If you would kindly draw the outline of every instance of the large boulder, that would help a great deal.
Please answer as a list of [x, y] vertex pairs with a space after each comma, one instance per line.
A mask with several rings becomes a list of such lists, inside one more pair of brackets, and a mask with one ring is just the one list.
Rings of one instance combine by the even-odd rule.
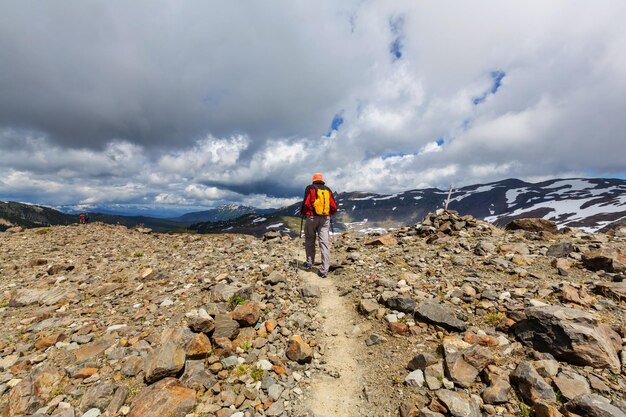
[[620, 364], [618, 353], [621, 348], [621, 340], [618, 334], [608, 326], [600, 322], [590, 313], [570, 308], [549, 305], [526, 308], [526, 319], [519, 322], [514, 331], [520, 341], [524, 344], [542, 352], [546, 352], [561, 360], [574, 364], [584, 366], [588, 365], [598, 368], [608, 368], [615, 372], [620, 373]]
[[556, 234], [558, 231], [556, 223], [552, 221], [540, 218], [520, 218], [512, 221], [505, 226], [505, 229], [513, 231], [516, 230], [522, 230], [532, 232], [547, 232]]

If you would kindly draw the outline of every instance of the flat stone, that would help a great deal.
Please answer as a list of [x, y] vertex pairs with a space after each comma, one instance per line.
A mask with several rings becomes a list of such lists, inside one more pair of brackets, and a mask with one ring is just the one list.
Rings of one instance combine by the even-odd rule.
[[217, 381], [214, 375], [205, 368], [204, 360], [187, 360], [185, 364], [185, 370], [179, 381], [186, 387], [199, 391], [207, 390], [211, 388]]
[[184, 387], [180, 383], [177, 379], [168, 377], [157, 382], [143, 389], [137, 396], [132, 403], [128, 417], [183, 417], [192, 411], [195, 405], [195, 391]]
[[567, 257], [570, 253], [574, 252], [574, 247], [572, 243], [568, 242], [561, 242], [563, 243], [552, 244], [548, 249], [546, 255], [551, 257], [562, 258]]
[[446, 336], [443, 340], [444, 360], [447, 376], [455, 383], [466, 388], [472, 386], [480, 371], [466, 361], [463, 356], [463, 353], [473, 346], [455, 336]]
[[396, 296], [390, 298], [386, 301], [386, 305], [389, 309], [401, 312], [408, 314], [413, 314], [416, 308], [416, 301], [410, 297], [406, 297]]
[[148, 384], [150, 384], [169, 376], [174, 376], [183, 369], [185, 362], [185, 352], [183, 348], [172, 342], [168, 342], [159, 346], [147, 359], [145, 367], [145, 379]]
[[201, 333], [209, 334], [215, 330], [215, 324], [213, 318], [209, 316], [210, 317], [197, 317], [191, 320], [188, 325], [191, 330], [198, 333], [203, 332]]
[[437, 398], [445, 405], [452, 417], [481, 417], [480, 407], [473, 398], [470, 397], [466, 394], [445, 389], [442, 389], [436, 392]]
[[423, 371], [418, 369], [414, 371], [413, 371], [406, 376], [404, 381], [407, 386], [416, 387], [421, 387], [423, 386], [425, 381]]
[[584, 394], [573, 399], [567, 403], [566, 402], [565, 409], [569, 412], [582, 416], [589, 417], [626, 417], [626, 413], [611, 404], [609, 400], [606, 398], [596, 394]]
[[320, 296], [320, 289], [318, 285], [313, 284], [309, 284], [300, 288], [300, 292], [303, 298], [319, 298]]
[[553, 390], [537, 372], [530, 362], [523, 361], [517, 367], [511, 374], [510, 379], [512, 384], [525, 402], [531, 404], [538, 400], [552, 401], [552, 402], [556, 401], [556, 396]]
[[601, 294], [610, 298], [614, 298], [618, 299], [622, 301], [626, 301], [626, 281], [616, 282], [603, 282], [595, 282], [594, 285], [595, 286], [594, 291], [599, 294]]
[[426, 384], [430, 390], [437, 390], [441, 388], [443, 384], [442, 382], [444, 379], [444, 369], [442, 361], [434, 364], [427, 366], [424, 371], [424, 375]]
[[31, 414], [48, 403], [52, 398], [56, 390], [66, 385], [68, 380], [66, 371], [62, 369], [49, 366], [42, 366], [33, 370], [29, 376], [18, 383], [11, 391], [9, 395], [9, 415], [14, 416], [14, 415]]
[[231, 317], [238, 322], [241, 327], [245, 327], [252, 326], [258, 321], [261, 315], [261, 310], [258, 304], [250, 301], [242, 305], [237, 306], [231, 314]]
[[298, 335], [293, 335], [289, 341], [286, 351], [286, 355], [290, 360], [295, 361], [299, 363], [307, 363], [311, 362], [312, 358], [312, 350], [310, 346]]
[[84, 395], [82, 396], [79, 408], [83, 411], [93, 408], [101, 410], [105, 410], [108, 406], [116, 390], [116, 386], [108, 383], [103, 383], [94, 385], [88, 388]]
[[570, 377], [560, 374], [552, 380], [556, 387], [561, 393], [566, 400], [570, 400], [578, 396], [591, 393], [590, 389], [589, 384], [585, 378], [579, 375], [575, 378]]
[[36, 304], [38, 304], [46, 291], [38, 289], [33, 289], [25, 288], [23, 289], [16, 289], [11, 292], [8, 305], [11, 307], [21, 307]]
[[102, 354], [110, 347], [115, 344], [115, 341], [108, 339], [102, 339], [87, 345], [82, 346], [72, 352], [76, 359], [76, 362], [80, 363], [94, 358]]
[[508, 381], [504, 378], [498, 378], [488, 387], [483, 391], [482, 396], [485, 403], [490, 404], [503, 404], [508, 402], [509, 395], [511, 388], [511, 386]]
[[622, 272], [626, 272], [626, 253], [616, 250], [600, 249], [586, 252], [582, 255], [582, 261], [586, 268], [592, 271], [596, 271], [603, 270], [607, 272], [614, 272], [618, 273]]
[[214, 324], [215, 322], [215, 328], [212, 337], [214, 339], [225, 337], [231, 339], [236, 338], [239, 333], [240, 324], [235, 320], [233, 320], [230, 316], [223, 314], [219, 314], [215, 316]]
[[540, 218], [520, 218], [512, 221], [505, 226], [505, 229], [513, 231], [516, 230], [522, 230], [532, 232], [547, 232], [557, 234], [558, 230], [556, 223], [552, 221]]
[[449, 308], [441, 304], [434, 301], [425, 301], [419, 305], [415, 312], [415, 317], [451, 330], [460, 331], [465, 331], [466, 327], [465, 323], [457, 318]]
[[379, 305], [375, 300], [369, 299], [362, 299], [359, 304], [359, 310], [364, 314], [368, 316], [371, 314], [376, 313], [379, 307]]
[[384, 246], [395, 245], [398, 243], [396, 239], [390, 234], [388, 234], [381, 236], [372, 238], [363, 243], [367, 246]]

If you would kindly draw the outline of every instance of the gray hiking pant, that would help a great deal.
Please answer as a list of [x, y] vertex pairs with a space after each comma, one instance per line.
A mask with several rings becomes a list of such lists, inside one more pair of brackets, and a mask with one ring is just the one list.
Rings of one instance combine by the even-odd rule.
[[317, 235], [321, 254], [322, 262], [320, 269], [321, 274], [326, 274], [329, 272], [330, 262], [330, 238], [329, 234], [330, 230], [330, 216], [307, 216], [305, 220], [305, 248], [307, 261], [312, 265], [314, 264], [316, 248], [315, 247], [315, 240]]

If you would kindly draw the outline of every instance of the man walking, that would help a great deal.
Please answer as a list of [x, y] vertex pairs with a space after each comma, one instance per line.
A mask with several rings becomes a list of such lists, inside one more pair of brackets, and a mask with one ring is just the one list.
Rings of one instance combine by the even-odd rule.
[[321, 173], [315, 173], [312, 178], [312, 183], [306, 187], [301, 208], [301, 215], [305, 219], [305, 241], [306, 261], [303, 266], [306, 268], [311, 268], [315, 260], [315, 239], [318, 239], [321, 254], [322, 262], [318, 275], [323, 278], [327, 277], [330, 265], [330, 217], [336, 213], [337, 208], [332, 191], [326, 186]]

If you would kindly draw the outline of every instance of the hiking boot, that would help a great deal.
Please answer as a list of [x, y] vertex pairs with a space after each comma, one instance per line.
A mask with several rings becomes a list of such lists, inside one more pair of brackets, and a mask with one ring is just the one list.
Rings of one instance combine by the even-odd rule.
[[318, 271], [318, 276], [321, 278], [327, 278], [328, 274], [327, 273], [323, 273], [320, 271]]
[[312, 264], [307, 261], [306, 260], [303, 264], [303, 268], [307, 269], [311, 269], [312, 268]]

